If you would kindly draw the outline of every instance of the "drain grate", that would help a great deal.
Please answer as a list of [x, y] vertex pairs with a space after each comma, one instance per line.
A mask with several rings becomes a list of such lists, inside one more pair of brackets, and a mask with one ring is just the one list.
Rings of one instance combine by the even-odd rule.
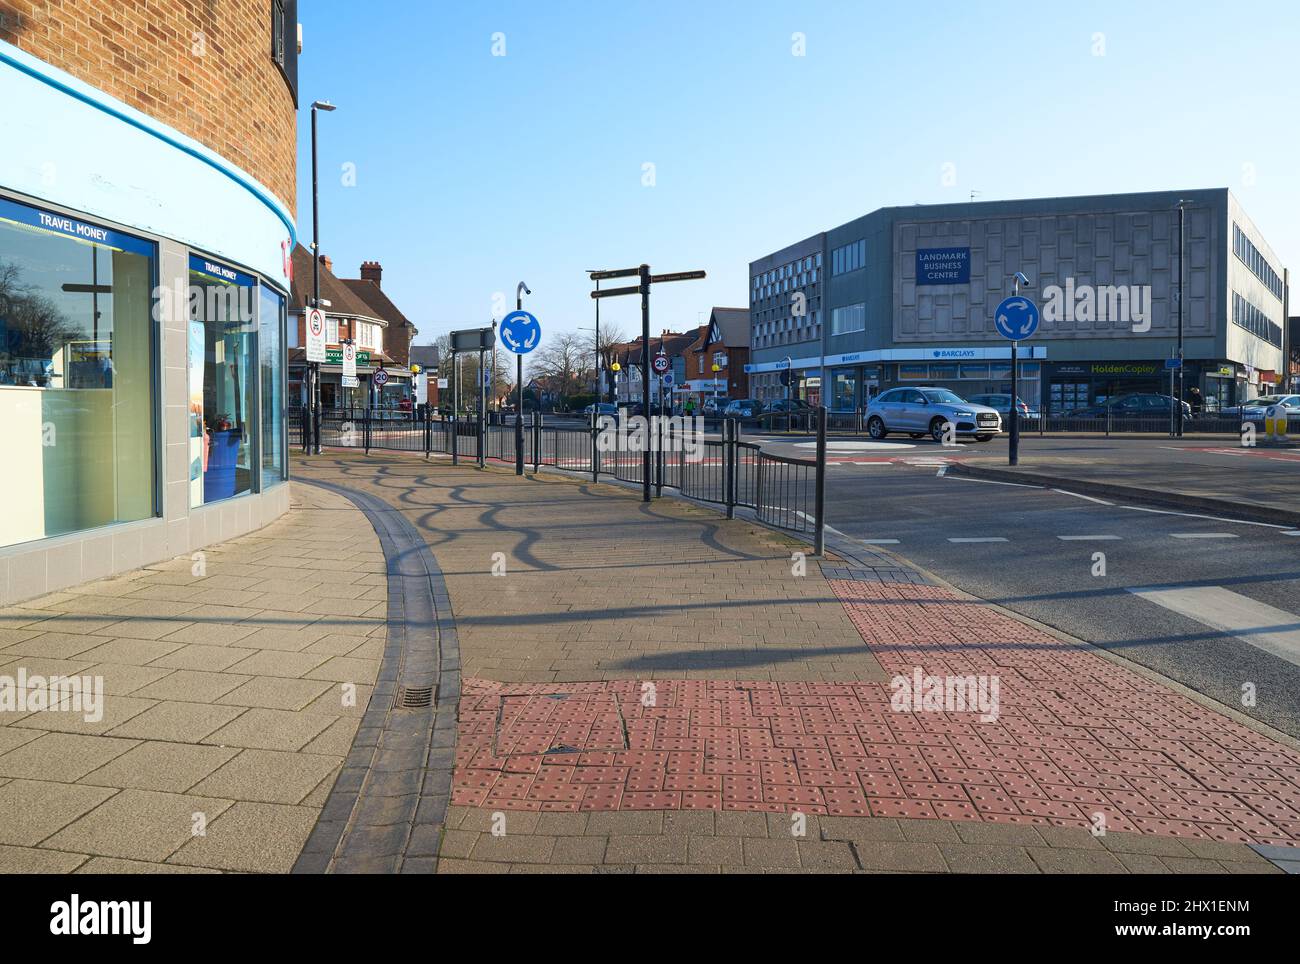
[[426, 686], [424, 687], [399, 687], [395, 697], [394, 706], [398, 708], [427, 708], [433, 704], [436, 693], [436, 686]]

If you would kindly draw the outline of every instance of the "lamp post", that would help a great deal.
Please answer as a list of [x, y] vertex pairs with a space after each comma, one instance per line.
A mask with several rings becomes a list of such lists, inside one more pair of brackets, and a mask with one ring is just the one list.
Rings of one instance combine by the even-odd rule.
[[718, 373], [722, 370], [716, 361], [711, 366], [711, 371], [713, 375], [713, 392], [715, 403], [715, 414], [717, 414], [718, 388]]
[[[603, 382], [601, 362], [599, 327], [601, 299], [595, 297], [595, 336], [594, 336], [596, 363], [596, 399], [597, 409], [603, 398]], [[595, 290], [599, 292], [600, 284], [600, 279], [595, 279]], [[599, 272], [605, 269], [588, 269], [589, 274]]]
[[1171, 401], [1171, 427], [1176, 435], [1181, 438], [1183, 431], [1181, 406], [1184, 393], [1184, 370], [1183, 366], [1184, 348], [1184, 258], [1185, 236], [1185, 205], [1190, 202], [1181, 198], [1177, 203], [1179, 240], [1178, 253], [1178, 291], [1177, 378], [1178, 386], [1177, 395]]
[[[524, 470], [523, 441], [523, 424], [522, 420], [523, 408], [522, 354], [516, 353], [517, 369], [517, 408], [515, 426], [516, 476], [522, 476]], [[525, 293], [531, 295], [531, 291], [522, 280], [517, 287], [517, 310], [522, 311], [522, 297]]]
[[[319, 221], [317, 111], [333, 112], [336, 108], [327, 101], [314, 101], [311, 106], [311, 127], [313, 234], [312, 246], [313, 276], [312, 308], [319, 308], [320, 300], [319, 263], [320, 256], [319, 243]], [[308, 397], [311, 431], [308, 453], [320, 455], [321, 451], [320, 362], [310, 362], [309, 367]]]

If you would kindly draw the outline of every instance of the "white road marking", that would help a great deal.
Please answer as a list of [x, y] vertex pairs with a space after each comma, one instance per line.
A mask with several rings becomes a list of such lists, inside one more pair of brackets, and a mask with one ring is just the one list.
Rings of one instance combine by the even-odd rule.
[[896, 539], [865, 539], [861, 540], [864, 544], [869, 546], [874, 545], [896, 545], [900, 543], [900, 540]]
[[1058, 535], [1057, 538], [1063, 541], [1119, 541], [1122, 537], [1114, 535]]
[[1232, 524], [1247, 525], [1277, 529], [1285, 529], [1289, 527], [1283, 525], [1273, 524], [1225, 518], [1208, 515], [1180, 512], [1168, 510], [1162, 510], [1140, 506], [1120, 505], [1119, 508], [1156, 514], [1174, 515], [1184, 517], [1201, 519]]
[[1235, 635], [1246, 643], [1300, 666], [1300, 617], [1221, 587], [1155, 588], [1138, 587], [1127, 590], [1142, 598], [1217, 630]]
[[953, 543], [1005, 543], [1010, 540], [1002, 537], [965, 537], [963, 538], [950, 538], [946, 541]]
[[1108, 506], [1112, 506], [1114, 503], [1097, 498], [1056, 488], [1051, 491], [1082, 499], [1099, 504]]
[[1300, 530], [1294, 530], [1292, 531], [1285, 531], [1280, 534], [1287, 536], [1300, 536]]
[[959, 475], [957, 476], [947, 476], [951, 479], [972, 482], [977, 482], [987, 484], [993, 484], [1016, 487], [1033, 488], [1037, 489], [1042, 488], [1042, 486], [1030, 484], [1018, 483], [1013, 483], [995, 480], [990, 480]]
[[1211, 532], [1209, 533], [1169, 533], [1170, 536], [1177, 539], [1234, 539], [1239, 538], [1238, 534], [1232, 533], [1221, 533]]

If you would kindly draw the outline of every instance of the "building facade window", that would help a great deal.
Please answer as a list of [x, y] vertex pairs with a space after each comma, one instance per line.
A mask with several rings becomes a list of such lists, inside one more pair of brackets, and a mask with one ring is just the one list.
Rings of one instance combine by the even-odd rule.
[[832, 250], [832, 274], [837, 275], [857, 270], [865, 266], [865, 240], [859, 240]]
[[1248, 268], [1279, 300], [1283, 300], [1283, 280], [1251, 241], [1245, 232], [1234, 221], [1234, 253]]
[[157, 257], [154, 243], [83, 220], [0, 198], [0, 443], [5, 454], [5, 510], [0, 516], [0, 547], [155, 515], [157, 502], [154, 414], [155, 328], [153, 316]]
[[271, 0], [270, 5], [272, 46], [271, 57], [283, 76], [293, 98], [294, 106], [298, 105], [298, 85], [297, 0]]
[[865, 302], [832, 308], [832, 335], [838, 335], [865, 330]]
[[189, 382], [190, 505], [194, 507], [251, 492], [254, 486], [255, 398], [257, 385], [255, 345], [257, 279], [198, 255], [191, 255], [190, 261]]

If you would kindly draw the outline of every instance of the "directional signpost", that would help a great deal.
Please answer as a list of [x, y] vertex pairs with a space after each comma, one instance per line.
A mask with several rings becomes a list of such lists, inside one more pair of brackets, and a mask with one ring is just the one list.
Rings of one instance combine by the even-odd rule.
[[1011, 341], [1011, 366], [1012, 386], [1010, 412], [1009, 447], [1009, 465], [1018, 465], [1019, 428], [1018, 409], [1018, 340], [1030, 338], [1036, 331], [1041, 320], [1037, 305], [1030, 299], [1019, 294], [1020, 276], [1016, 277], [1014, 295], [1005, 299], [997, 306], [994, 316], [995, 327], [1000, 334]]
[[[650, 390], [650, 378], [651, 364], [649, 355], [650, 333], [649, 297], [651, 284], [702, 279], [706, 277], [705, 271], [701, 270], [652, 275], [648, 265], [642, 264], [635, 268], [590, 272], [589, 276], [592, 281], [626, 277], [639, 277], [639, 285], [602, 290], [598, 288], [591, 293], [592, 299], [637, 294], [641, 295], [642, 325], [641, 351], [642, 413], [648, 420], [651, 411]], [[643, 455], [643, 502], [649, 502], [651, 498], [651, 445], [645, 445]]]
[[[449, 338], [453, 364], [452, 393], [452, 403], [451, 448], [453, 465], [458, 464], [459, 454], [459, 433], [458, 422], [460, 410], [459, 394], [461, 383], [459, 364], [459, 354], [477, 352], [479, 356], [479, 366], [482, 371], [485, 353], [494, 349], [496, 336], [495, 324], [480, 328], [451, 331]], [[481, 458], [483, 450], [484, 429], [483, 422], [484, 415], [480, 405], [478, 436], [478, 446]], [[447, 387], [440, 382], [446, 380], [440, 380], [439, 388]]]

